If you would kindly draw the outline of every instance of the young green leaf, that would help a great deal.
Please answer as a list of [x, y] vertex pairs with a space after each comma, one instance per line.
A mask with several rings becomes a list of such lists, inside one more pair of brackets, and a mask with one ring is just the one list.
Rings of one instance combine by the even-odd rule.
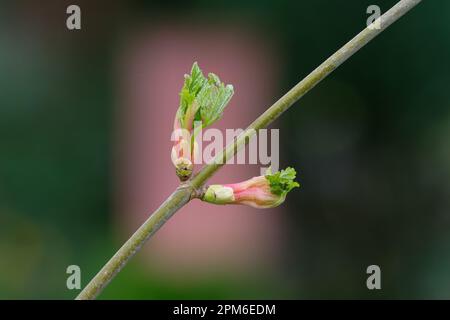
[[195, 101], [195, 99], [199, 92], [206, 83], [207, 81], [197, 63], [198, 62], [194, 62], [190, 74], [184, 74], [185, 81], [180, 93], [180, 103], [179, 108], [177, 112], [177, 116], [183, 128], [190, 130], [187, 126], [192, 126], [192, 122], [198, 110], [199, 106]]
[[205, 127], [209, 126], [222, 117], [223, 111], [234, 93], [233, 85], [225, 85], [215, 74], [211, 73], [208, 76], [208, 80], [199, 92], [197, 97], [197, 101], [200, 106], [199, 111], [196, 116], [196, 120], [202, 121], [202, 126]]
[[269, 181], [271, 192], [277, 195], [285, 195], [289, 192], [294, 188], [300, 186], [298, 182], [294, 181], [296, 176], [296, 172], [294, 168], [289, 167], [284, 170], [279, 171], [273, 174], [272, 173], [270, 167], [267, 171], [265, 177]]
[[197, 63], [195, 62], [192, 67], [190, 75], [185, 75], [185, 81], [180, 94], [180, 104], [177, 115], [182, 127], [188, 130], [193, 130], [193, 121], [201, 121], [203, 129], [221, 118], [224, 109], [232, 97], [234, 90], [232, 85], [226, 85], [220, 81], [219, 77], [211, 72], [206, 79]]

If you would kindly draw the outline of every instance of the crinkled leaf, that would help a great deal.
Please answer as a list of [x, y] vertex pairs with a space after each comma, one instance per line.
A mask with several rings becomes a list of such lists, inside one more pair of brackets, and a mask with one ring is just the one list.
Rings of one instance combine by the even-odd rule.
[[199, 111], [196, 116], [196, 120], [201, 120], [203, 127], [207, 127], [222, 117], [223, 111], [230, 100], [234, 92], [233, 86], [223, 84], [215, 74], [211, 73], [208, 76], [208, 81], [201, 89], [198, 94], [196, 99], [200, 107]]
[[194, 101], [199, 92], [206, 83], [207, 81], [197, 63], [196, 61], [192, 67], [190, 74], [185, 74], [184, 78], [185, 78], [184, 84], [180, 93], [180, 105], [178, 110], [177, 115], [183, 127], [187, 126], [186, 121], [187, 115], [194, 115], [198, 112], [199, 105], [194, 103]]
[[206, 79], [203, 74], [197, 63], [195, 62], [189, 75], [185, 75], [185, 81], [182, 89], [180, 93], [180, 105], [177, 114], [183, 128], [191, 130], [193, 125], [193, 120], [202, 121], [202, 127], [206, 127], [210, 125], [221, 117], [224, 109], [230, 100], [234, 92], [232, 85], [226, 85], [214, 74], [210, 73]]
[[285, 195], [289, 192], [294, 188], [300, 186], [298, 182], [294, 181], [296, 176], [296, 172], [294, 168], [289, 167], [284, 170], [282, 170], [272, 174], [270, 167], [266, 173], [265, 177], [269, 182], [272, 193], [278, 195]]

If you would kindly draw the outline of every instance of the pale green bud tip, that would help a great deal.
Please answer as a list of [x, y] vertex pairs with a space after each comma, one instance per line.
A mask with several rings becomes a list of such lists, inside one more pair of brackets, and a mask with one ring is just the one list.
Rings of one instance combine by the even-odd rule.
[[231, 187], [227, 187], [220, 185], [212, 185], [210, 186], [209, 186], [204, 195], [202, 199], [203, 201], [215, 204], [226, 204], [233, 203], [235, 199], [234, 200], [234, 195], [233, 190]]
[[181, 181], [185, 181], [189, 179], [192, 174], [193, 170], [193, 165], [192, 163], [189, 159], [182, 157], [175, 160], [174, 163], [176, 170], [176, 174], [179, 178]]

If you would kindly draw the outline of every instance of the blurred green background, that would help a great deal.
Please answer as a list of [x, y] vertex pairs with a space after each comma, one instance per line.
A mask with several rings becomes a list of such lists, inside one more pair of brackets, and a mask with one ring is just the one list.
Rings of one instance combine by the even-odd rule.
[[[450, 88], [450, 2], [446, 0], [425, 1], [359, 52], [313, 90], [275, 124], [288, 139], [281, 140], [282, 163], [299, 168], [302, 189], [287, 201], [289, 228], [286, 232], [287, 253], [272, 276], [244, 277], [231, 273], [196, 281], [163, 278], [135, 258], [104, 292], [101, 298], [151, 299], [190, 298], [450, 298], [450, 107], [448, 95]], [[123, 242], [116, 237], [112, 214], [112, 157], [116, 100], [114, 64], [119, 41], [131, 30], [163, 20], [202, 21], [206, 24], [245, 22], [276, 46], [279, 53], [276, 65], [282, 73], [273, 102], [365, 26], [367, 5], [378, 4], [384, 12], [396, 2], [391, 0], [314, 1], [97, 1], [29, 1], [0, 2], [0, 299], [71, 299], [78, 293], [66, 289], [66, 267], [72, 263], [81, 266], [84, 286]], [[66, 6], [77, 3], [82, 9], [82, 31], [70, 32], [65, 28]], [[366, 288], [366, 266], [378, 264], [382, 271], [382, 290], [370, 291]]]

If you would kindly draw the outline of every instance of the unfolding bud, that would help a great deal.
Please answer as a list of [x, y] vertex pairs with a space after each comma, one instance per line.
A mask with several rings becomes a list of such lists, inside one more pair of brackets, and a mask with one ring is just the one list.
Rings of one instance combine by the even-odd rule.
[[203, 129], [216, 121], [220, 119], [226, 106], [235, 92], [231, 84], [225, 85], [216, 74], [210, 73], [205, 77], [196, 62], [192, 65], [191, 73], [185, 75], [185, 81], [180, 93], [180, 104], [176, 116], [181, 128], [191, 131], [194, 125], [194, 121], [201, 121]]
[[206, 202], [217, 204], [239, 204], [251, 206], [257, 208], [270, 208], [278, 206], [284, 202], [287, 194], [295, 187], [299, 187], [298, 183], [294, 181], [296, 174], [294, 168], [288, 168], [272, 174], [270, 170], [263, 176], [258, 176], [242, 182], [233, 184], [217, 185], [212, 185], [207, 188], [201, 199]]
[[[174, 143], [172, 150], [172, 161], [177, 168], [178, 159], [185, 158], [182, 162], [183, 164], [187, 163], [186, 159], [193, 163], [193, 158], [196, 152], [196, 146], [195, 137], [201, 129], [209, 126], [216, 121], [221, 118], [224, 109], [230, 100], [234, 92], [232, 85], [225, 85], [215, 74], [209, 73], [207, 79], [203, 74], [197, 63], [194, 63], [190, 74], [186, 74], [184, 84], [180, 93], [180, 104], [175, 117], [174, 126], [174, 132], [182, 131], [173, 139]], [[200, 126], [194, 128], [194, 123], [200, 123]]]

